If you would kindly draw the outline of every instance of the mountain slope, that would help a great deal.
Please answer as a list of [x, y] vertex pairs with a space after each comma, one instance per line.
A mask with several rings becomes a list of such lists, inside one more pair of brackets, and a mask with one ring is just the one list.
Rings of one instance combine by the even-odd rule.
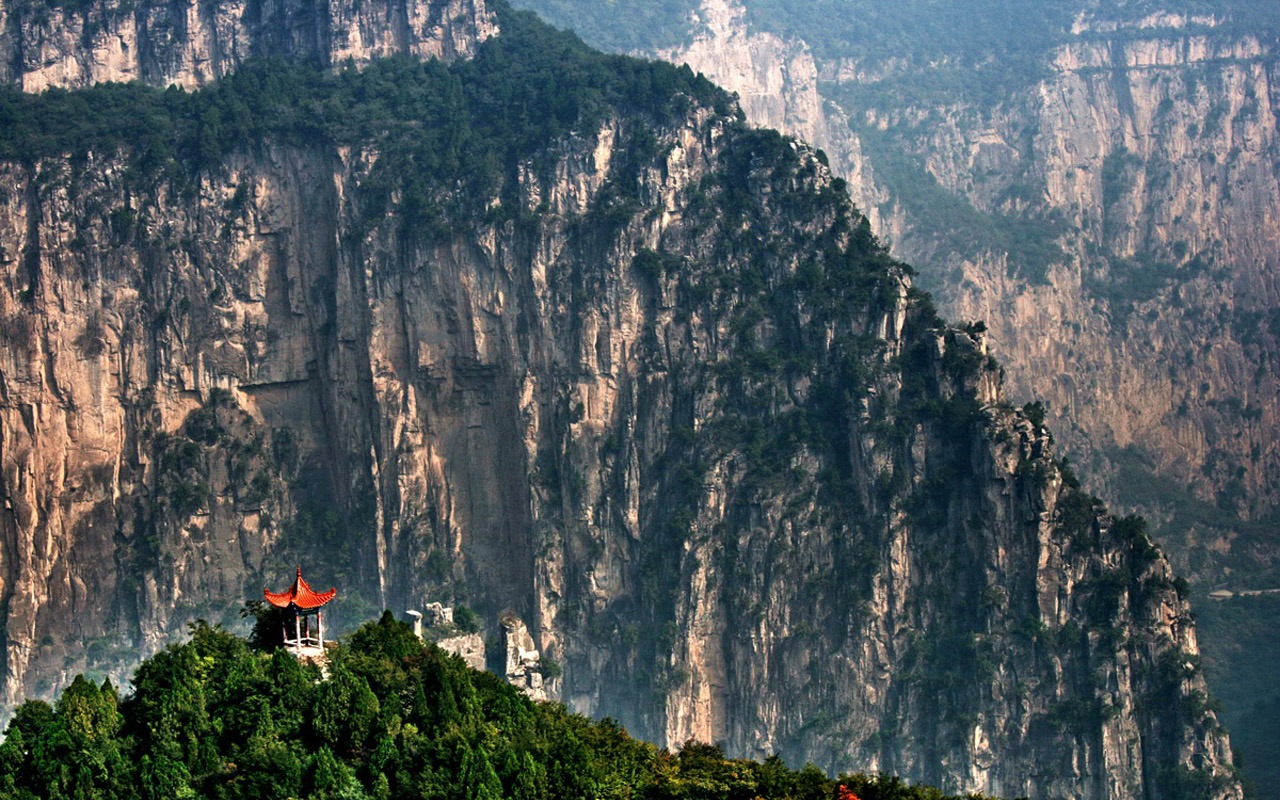
[[[1091, 484], [1117, 508], [1142, 512], [1203, 605], [1212, 589], [1271, 589], [1277, 585], [1275, 525], [1277, 348], [1274, 329], [1277, 179], [1275, 125], [1276, 21], [1268, 8], [1244, 2], [1015, 4], [1001, 2], [880, 4], [849, 0], [791, 5], [758, 0], [666, 3], [664, 20], [639, 26], [628, 23], [650, 3], [585, 4], [562, 0], [527, 0], [525, 4], [605, 45], [688, 63], [739, 94], [750, 121], [787, 130], [827, 150], [836, 172], [849, 178], [852, 194], [897, 256], [916, 264], [947, 317], [987, 321], [991, 349], [1007, 366], [1011, 397], [1044, 399], [1062, 446]], [[1221, 624], [1226, 615], [1205, 607], [1201, 629], [1213, 687], [1234, 726], [1279, 699], [1269, 690], [1280, 664], [1252, 644], [1280, 633], [1263, 601], [1242, 595], [1228, 613], [1245, 624]], [[1237, 741], [1253, 767], [1277, 760], [1268, 734]]]
[[604, 55], [498, 6], [499, 33], [453, 64], [393, 59], [333, 72], [262, 60], [197, 93], [114, 87], [4, 98], [3, 172], [0, 235], [9, 267], [0, 296], [5, 382], [1, 407], [5, 698], [46, 691], [81, 667], [127, 669], [138, 650], [155, 650], [197, 615], [219, 619], [303, 559], [314, 582], [338, 585], [348, 619], [437, 599], [462, 599], [489, 618], [515, 612], [564, 671], [552, 688], [575, 710], [614, 717], [656, 742], [721, 741], [730, 752], [892, 772], [957, 791], [1090, 797], [1239, 796], [1226, 737], [1206, 703], [1185, 594], [1136, 519], [1112, 520], [1057, 461], [1037, 409], [1023, 415], [1006, 403], [981, 327], [949, 328], [885, 249], [816, 153], [774, 133], [747, 129], [725, 95], [687, 70]]
[[1273, 313], [1275, 233], [1266, 223], [1276, 212], [1275, 66], [1276, 24], [1250, 3], [1079, 4], [1079, 8], [1035, 5], [1011, 14], [1003, 2], [882, 6], [851, 0], [812, 4], [789, 16], [768, 0], [686, 2], [637, 40], [621, 38], [636, 4], [622, 3], [610, 16], [560, 0], [529, 0], [526, 4], [611, 43], [690, 64], [741, 95], [749, 120], [794, 133], [827, 150], [876, 229], [894, 244], [895, 254], [925, 267], [921, 278], [955, 319], [985, 319], [1018, 396], [1044, 399], [1067, 444], [1111, 498], [1167, 521], [1170, 548], [1208, 584], [1247, 570], [1249, 580], [1266, 580], [1274, 550], [1263, 535], [1276, 506], [1274, 444], [1275, 344], [1267, 320]]

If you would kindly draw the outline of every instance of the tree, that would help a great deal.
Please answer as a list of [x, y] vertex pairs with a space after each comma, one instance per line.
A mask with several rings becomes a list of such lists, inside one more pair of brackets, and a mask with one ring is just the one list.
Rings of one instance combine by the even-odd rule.
[[253, 648], [264, 652], [284, 647], [284, 632], [293, 622], [293, 612], [287, 608], [282, 608], [266, 603], [261, 600], [254, 600], [244, 603], [239, 615], [243, 619], [251, 618], [254, 620], [248, 643]]
[[380, 711], [380, 703], [364, 678], [353, 673], [343, 661], [338, 660], [331, 665], [329, 679], [320, 686], [311, 715], [313, 731], [318, 740], [334, 750], [352, 756], [362, 753], [369, 740]]
[[123, 722], [114, 688], [107, 680], [100, 686], [78, 675], [57, 701], [53, 717], [33, 743], [31, 755], [36, 774], [36, 793], [42, 797], [82, 800], [135, 797], [130, 766], [122, 756], [119, 735]]
[[483, 748], [464, 745], [460, 761], [457, 785], [456, 789], [459, 800], [469, 799], [480, 800], [500, 800], [504, 797], [502, 784]]

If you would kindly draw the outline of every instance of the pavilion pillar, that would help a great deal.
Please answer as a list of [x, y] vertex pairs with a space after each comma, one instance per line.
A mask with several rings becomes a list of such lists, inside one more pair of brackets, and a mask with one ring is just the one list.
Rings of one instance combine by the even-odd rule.
[[301, 651], [302, 647], [301, 624], [301, 614], [297, 613], [297, 609], [295, 609], [295, 636], [296, 634], [295, 646], [297, 650]]

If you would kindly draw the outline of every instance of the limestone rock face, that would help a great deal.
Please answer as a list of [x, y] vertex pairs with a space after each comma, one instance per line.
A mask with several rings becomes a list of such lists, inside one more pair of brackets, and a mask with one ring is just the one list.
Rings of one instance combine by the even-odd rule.
[[517, 616], [508, 614], [503, 616], [502, 623], [504, 643], [504, 664], [503, 673], [508, 682], [517, 688], [532, 700], [545, 702], [549, 697], [548, 686], [542, 673], [541, 654], [525, 623]]
[[1094, 798], [1174, 797], [1193, 786], [1216, 798], [1239, 798], [1226, 736], [1205, 704], [1194, 629], [1182, 588], [1136, 523], [1105, 517], [1053, 459], [1049, 432], [1008, 405], [982, 329], [947, 327], [884, 250], [814, 151], [694, 104], [666, 123], [617, 111], [513, 169], [515, 214], [481, 214], [446, 232], [416, 232], [392, 198], [370, 196], [371, 150], [265, 141], [181, 181], [144, 186], [121, 154], [0, 164], [0, 612], [4, 703], [54, 690], [83, 668], [122, 674], [197, 618], [222, 619], [305, 556], [316, 584], [341, 587], [332, 622], [461, 599], [489, 620], [504, 615], [519, 646], [559, 663], [564, 674], [539, 688], [581, 712], [616, 717], [637, 734], [674, 747], [690, 737], [723, 743], [731, 753], [901, 774], [954, 791]]
[[736, 95], [749, 123], [782, 131], [823, 150], [829, 156], [832, 169], [849, 180], [852, 194], [876, 231], [887, 228], [880, 216], [884, 192], [879, 188], [857, 136], [850, 130], [846, 113], [840, 106], [824, 97], [819, 88], [821, 66], [805, 42], [785, 39], [773, 33], [748, 26], [745, 10], [737, 0], [702, 0], [689, 22], [692, 36], [688, 44], [647, 53], [678, 64], [687, 64]]
[[[933, 161], [940, 182], [979, 203], [996, 188], [975, 177], [988, 150], [1012, 161], [1010, 172], [1025, 169], [1038, 196], [1031, 203], [1065, 218], [1064, 255], [1042, 284], [1008, 279], [1018, 266], [990, 256], [951, 260], [958, 270], [941, 291], [951, 312], [963, 318], [986, 317], [999, 354], [1011, 362], [1018, 394], [1048, 398], [1074, 451], [1087, 454], [1091, 446], [1106, 454], [1090, 472], [1114, 475], [1106, 461], [1128, 447], [1157, 472], [1194, 488], [1201, 499], [1245, 518], [1269, 516], [1280, 502], [1277, 330], [1269, 324], [1279, 306], [1280, 231], [1266, 222], [1280, 213], [1275, 53], [1249, 37], [1225, 40], [1144, 25], [1122, 46], [1094, 43], [1064, 47], [1055, 57], [1053, 74], [1035, 87], [1026, 105], [976, 131], [977, 115], [960, 113], [944, 133], [952, 147]], [[1151, 502], [1114, 485], [1107, 493], [1131, 502]], [[1028, 127], [1040, 131], [1020, 145], [1015, 131]]]
[[43, 2], [26, 3], [6, 0], [0, 4], [0, 79], [32, 92], [54, 87], [80, 87], [108, 81], [126, 82], [136, 80], [159, 86], [174, 84], [187, 88], [199, 87], [230, 72], [247, 58], [271, 56], [338, 66], [350, 60], [357, 64], [396, 53], [449, 59], [470, 54], [478, 43], [496, 32], [494, 18], [481, 0], [415, 0], [403, 3], [367, 3], [354, 0], [334, 0], [316, 4], [294, 0], [234, 0], [212, 4], [198, 0], [108, 0], [79, 7]]
[[433, 642], [444, 651], [460, 656], [470, 669], [482, 671], [486, 668], [486, 652], [485, 645], [482, 635], [476, 633], [443, 637]]

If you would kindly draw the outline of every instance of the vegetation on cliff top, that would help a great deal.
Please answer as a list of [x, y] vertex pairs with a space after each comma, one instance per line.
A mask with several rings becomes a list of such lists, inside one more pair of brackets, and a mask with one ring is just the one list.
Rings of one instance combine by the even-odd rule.
[[674, 754], [637, 740], [611, 720], [594, 722], [554, 704], [534, 704], [494, 675], [469, 670], [460, 660], [422, 641], [387, 612], [377, 623], [368, 623], [331, 652], [326, 675], [279, 649], [261, 650], [219, 628], [196, 623], [191, 640], [162, 651], [137, 668], [132, 695], [122, 698], [113, 686], [77, 678], [53, 705], [32, 700], [19, 707], [0, 746], [0, 798], [58, 800], [62, 798], [249, 798], [265, 800], [276, 798], [452, 798], [478, 800], [485, 798], [785, 798], [827, 800], [852, 793], [863, 800], [943, 800], [941, 791], [906, 785], [896, 778], [855, 775], [832, 780], [812, 766], [793, 771], [775, 757], [762, 762], [727, 759], [717, 747], [692, 742]]
[[[181, 187], [194, 171], [219, 165], [232, 152], [270, 142], [322, 147], [348, 147], [375, 157], [365, 192], [372, 214], [398, 197], [397, 213], [418, 227], [444, 226], [494, 213], [491, 199], [511, 199], [518, 165], [543, 154], [558, 137], [591, 130], [609, 115], [634, 114], [656, 123], [675, 121], [696, 105], [732, 115], [732, 98], [689, 68], [605, 54], [590, 48], [574, 35], [556, 31], [529, 14], [495, 3], [504, 33], [485, 41], [473, 59], [445, 63], [396, 57], [333, 71], [276, 60], [252, 61], [221, 81], [191, 94], [173, 87], [165, 91], [137, 84], [106, 84], [75, 91], [56, 89], [37, 95], [0, 87], [0, 159], [22, 163], [69, 155], [73, 164], [103, 153], [129, 152], [141, 182], [164, 180]], [[499, 203], [497, 209], [514, 209], [515, 203]]]

